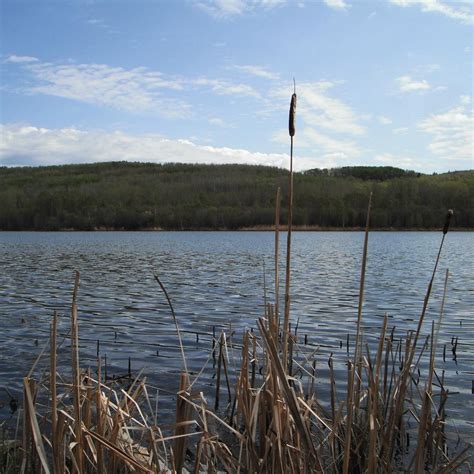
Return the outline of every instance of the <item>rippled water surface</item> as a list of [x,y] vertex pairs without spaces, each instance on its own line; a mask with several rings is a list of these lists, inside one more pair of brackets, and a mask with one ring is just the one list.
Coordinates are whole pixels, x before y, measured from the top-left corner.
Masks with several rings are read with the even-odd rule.
[[[270,232],[154,232],[0,233],[0,384],[21,400],[21,381],[47,341],[53,310],[60,313],[60,333],[65,339],[59,351],[59,369],[68,367],[70,350],[68,338],[70,305],[75,270],[80,271],[79,312],[82,364],[94,364],[98,348],[103,358],[106,354],[109,374],[126,373],[130,357],[133,372],[143,368],[150,381],[165,393],[175,390],[181,365],[174,326],[163,296],[152,274],[157,273],[171,296],[183,335],[189,368],[198,372],[209,357],[213,327],[217,333],[224,328],[237,342],[245,328],[254,327],[264,308],[264,273],[268,301],[274,301],[274,235]],[[292,324],[299,320],[299,335],[307,337],[307,345],[317,347],[322,391],[326,378],[327,357],[332,353],[342,358],[346,353],[347,334],[351,342],[355,331],[363,234],[358,232],[297,232],[293,238],[292,273]],[[449,269],[447,300],[439,338],[438,368],[445,371],[446,385],[453,394],[451,398],[450,422],[464,432],[474,432],[474,318],[474,237],[472,233],[451,232],[447,235],[424,329],[428,335],[431,321],[439,316],[445,273]],[[364,331],[369,343],[375,342],[385,312],[390,316],[389,324],[400,335],[415,327],[441,239],[441,232],[374,232],[370,234],[364,313]],[[7,391],[2,389],[0,417],[7,418],[9,414]],[[458,337],[455,361],[452,352],[452,343]],[[342,377],[345,370],[342,363],[338,370]],[[446,361],[441,357],[446,345]]]

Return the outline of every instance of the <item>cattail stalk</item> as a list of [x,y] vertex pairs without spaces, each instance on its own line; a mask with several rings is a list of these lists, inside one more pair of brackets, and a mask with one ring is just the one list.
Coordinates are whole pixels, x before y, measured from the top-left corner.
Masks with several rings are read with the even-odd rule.
[[443,229],[443,235],[438,252],[431,278],[426,292],[422,312],[418,324],[413,345],[413,349],[410,355],[408,362],[408,368],[413,360],[413,359],[417,343],[421,330],[422,325],[423,323],[432,289],[433,284],[438,265],[444,242],[447,233],[449,229],[451,219],[454,214],[453,210],[449,209],[446,216],[445,223]]
[[[358,393],[354,393],[354,386],[356,375],[356,371],[360,366],[359,361],[361,353],[361,335],[362,309],[364,297],[366,267],[368,247],[368,241],[372,193],[370,193],[366,221],[364,243],[361,271],[359,297],[357,323],[355,349],[354,360],[353,365],[349,364],[350,369],[347,393],[347,430],[345,447],[344,452],[343,473],[346,474],[349,472],[350,464],[350,457],[353,413],[355,406],[359,407],[359,398]],[[359,376],[356,380],[360,380]],[[360,387],[359,382],[357,387]]]
[[58,461],[59,459],[56,433],[57,429],[57,390],[56,386],[57,356],[56,338],[57,334],[57,322],[58,316],[56,311],[53,312],[53,320],[51,329],[50,346],[50,384],[51,406],[51,438],[53,457],[54,468],[55,472],[59,472],[59,468]]
[[77,296],[80,279],[80,275],[77,270],[75,273],[75,281],[73,293],[73,298],[71,312],[71,340],[72,358],[73,380],[73,388],[74,410],[75,424],[74,428],[76,440],[76,444],[73,449],[73,453],[77,464],[74,469],[81,474],[83,471],[83,446],[82,425],[81,402],[81,382],[79,360],[79,345],[78,326],[77,303]]
[[279,331],[280,326],[279,307],[279,288],[280,284],[279,277],[279,237],[280,215],[280,204],[281,198],[280,187],[278,187],[276,196],[275,215],[275,250],[274,263],[275,267],[274,270],[275,274],[274,278],[275,282],[275,315],[277,323],[277,327]]
[[289,326],[290,302],[290,274],[291,252],[292,219],[293,211],[293,141],[295,133],[295,118],[297,98],[296,93],[292,94],[289,113],[290,156],[289,185],[288,212],[287,248],[286,261],[285,303],[283,335],[283,364],[286,373],[288,369],[288,348]]

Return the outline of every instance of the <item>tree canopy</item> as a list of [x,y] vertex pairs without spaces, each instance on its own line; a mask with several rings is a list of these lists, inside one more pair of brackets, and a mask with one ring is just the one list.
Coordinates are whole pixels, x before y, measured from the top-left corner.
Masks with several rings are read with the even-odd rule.
[[[273,167],[240,165],[205,165],[112,162],[106,163],[41,167],[0,168],[0,230],[123,229],[235,229],[273,225],[274,220],[276,189],[282,187],[282,223],[286,222],[287,171]],[[389,167],[345,167],[329,170],[313,170],[294,174],[294,222],[295,226],[318,226],[322,228],[356,228],[364,226],[369,193],[373,192],[372,226],[376,228],[410,228],[429,229],[442,227],[447,208],[455,209],[455,227],[474,228],[474,171],[455,172],[435,175],[425,175]]]

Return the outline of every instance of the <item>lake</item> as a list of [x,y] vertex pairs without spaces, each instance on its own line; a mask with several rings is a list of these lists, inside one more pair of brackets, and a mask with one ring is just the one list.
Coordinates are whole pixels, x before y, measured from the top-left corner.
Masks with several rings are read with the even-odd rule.
[[[264,298],[274,301],[274,234],[269,232],[4,232],[0,234],[0,384],[21,401],[21,381],[46,343],[54,309],[60,313],[59,371],[66,371],[70,360],[68,334],[74,269],[81,272],[81,280],[78,300],[82,365],[94,365],[98,348],[103,358],[107,354],[108,373],[119,375],[127,372],[129,357],[134,373],[143,368],[151,384],[160,390],[164,413],[168,410],[167,400],[176,389],[181,362],[173,321],[164,297],[153,276],[157,273],[172,299],[184,340],[189,369],[197,373],[209,357],[213,327],[217,335],[223,328],[238,343],[245,328],[256,328],[256,320],[264,312]],[[355,333],[363,239],[363,232],[298,232],[293,235],[291,324],[299,320],[298,333],[307,339],[307,346],[318,348],[318,383],[323,393],[327,382],[327,359],[331,353],[341,361],[336,372],[344,378],[347,334],[351,345]],[[448,402],[448,422],[471,438],[474,431],[474,397],[472,393],[474,376],[474,238],[470,232],[449,232],[446,238],[423,332],[429,334],[432,320],[439,317],[445,274],[449,268],[447,300],[439,338],[437,367],[445,372],[445,382],[452,394]],[[389,329],[402,336],[410,329],[415,329],[442,236],[442,232],[371,232],[369,240],[365,303],[363,311],[364,333],[370,345],[376,342],[385,312],[389,315]],[[9,395],[1,389],[0,419],[9,419]],[[284,256],[282,251],[280,266],[282,294],[284,286]],[[210,378],[214,372],[211,363],[204,373]],[[457,337],[456,359],[451,351]],[[281,233],[281,249],[285,248],[285,235]],[[441,357],[446,345],[445,362]]]

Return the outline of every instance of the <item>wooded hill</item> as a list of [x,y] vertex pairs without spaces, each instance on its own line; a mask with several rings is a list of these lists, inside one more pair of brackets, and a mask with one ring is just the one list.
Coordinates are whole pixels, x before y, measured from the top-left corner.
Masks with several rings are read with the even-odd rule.
[[[287,171],[272,167],[240,165],[213,165],[157,164],[115,162],[105,163],[43,167],[0,168],[0,230],[121,229],[233,229],[270,226],[274,223],[276,189],[281,186],[282,198],[281,222],[286,223]],[[436,175],[425,175],[390,167],[346,167],[328,170],[312,170],[295,174],[294,221],[295,226],[318,226],[324,228],[356,228],[364,226],[369,193],[373,192],[372,228],[406,228],[429,229],[442,227],[447,208],[453,208],[455,212],[454,228],[474,228],[474,171],[462,171]]]

